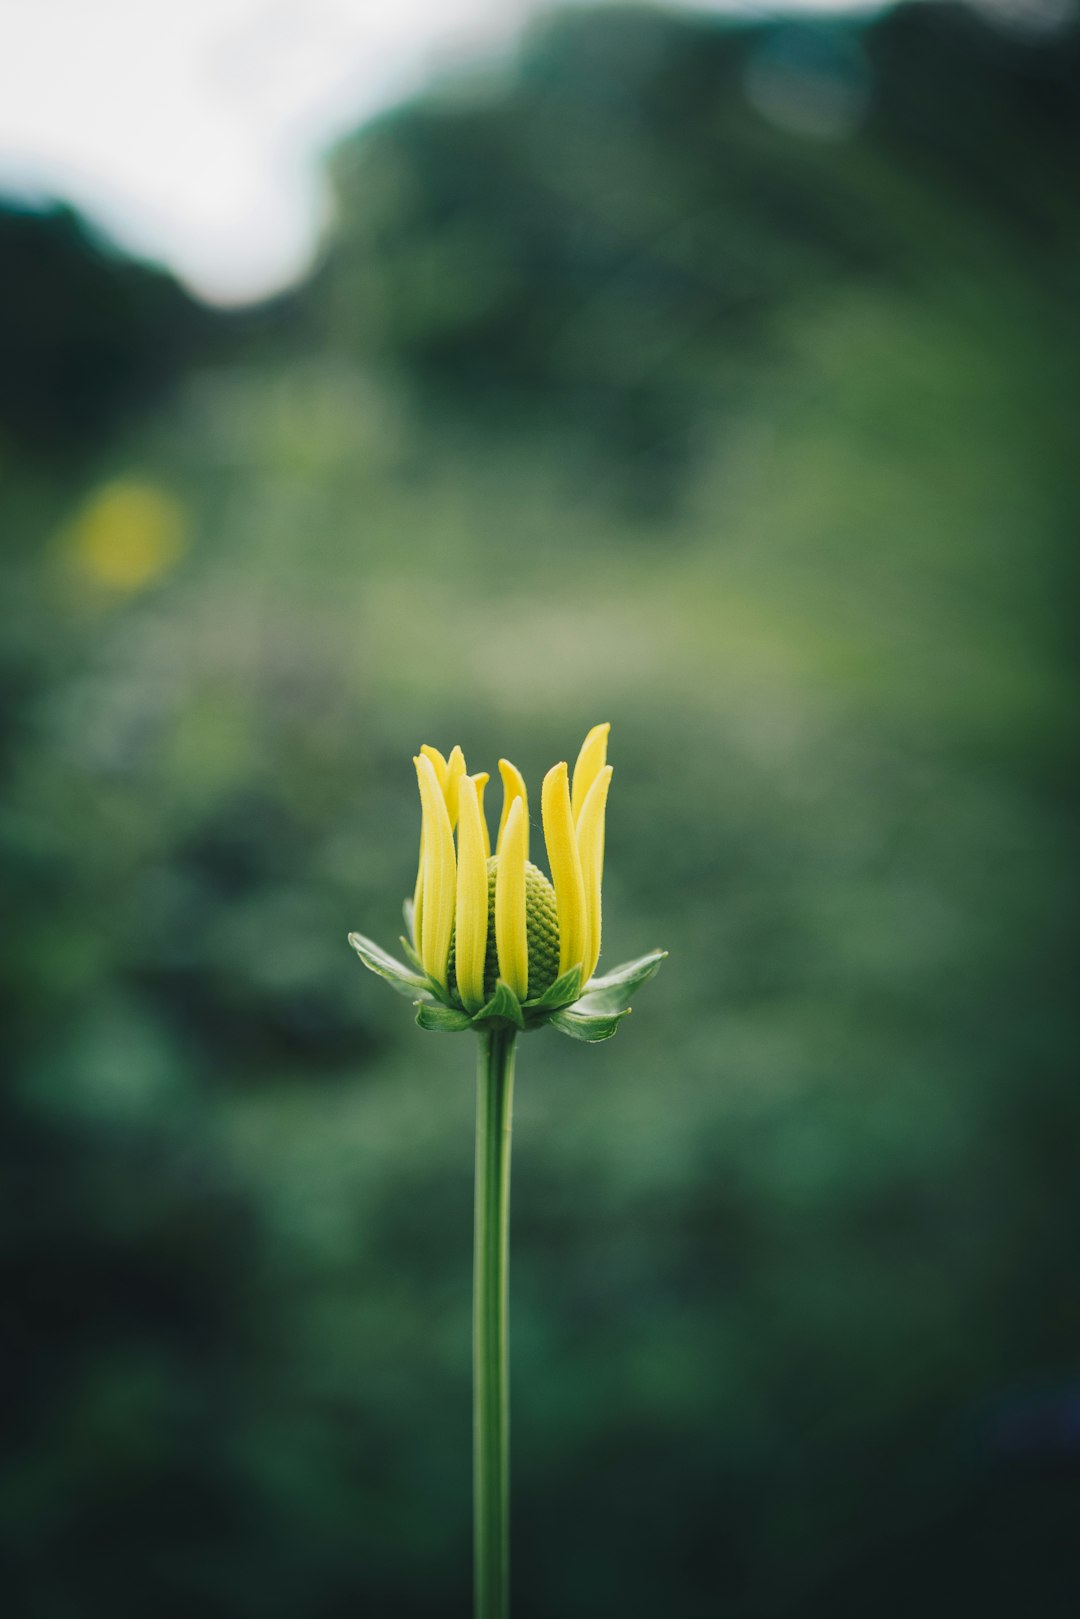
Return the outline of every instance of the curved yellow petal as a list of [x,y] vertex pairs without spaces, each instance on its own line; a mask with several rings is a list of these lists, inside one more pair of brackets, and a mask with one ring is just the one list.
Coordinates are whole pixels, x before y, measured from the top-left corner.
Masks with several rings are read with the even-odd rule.
[[452,830],[457,825],[459,806],[459,793],[461,780],[466,775],[466,762],[460,746],[455,746],[448,759],[446,779],[443,789]]
[[[422,908],[423,910],[423,882],[424,864],[423,833],[421,830],[420,848],[417,877],[414,889],[413,935],[413,943],[418,952],[420,947]],[[430,745],[423,744],[418,752],[432,764],[441,792],[445,793],[448,766],[445,758],[438,749]]]
[[508,760],[500,759],[499,768],[503,784],[503,804],[496,844],[496,853],[501,852],[501,846],[511,807],[515,800],[521,799],[523,807],[523,821],[525,844],[525,860],[529,859],[529,839],[528,800],[525,782],[517,768]]
[[484,1004],[484,980],[488,930],[488,881],[484,838],[477,780],[466,775],[460,781],[455,925],[456,929],[456,981],[461,1000],[468,1011],[475,1012]]
[[549,863],[556,899],[560,938],[560,975],[573,966],[584,962],[586,941],[586,919],[584,890],[581,863],[572,815],[567,766],[564,762],[553,767],[545,776],[542,789],[542,816]]
[[434,766],[429,758],[422,754],[415,759],[422,809],[422,878],[420,923],[418,928],[419,952],[425,970],[445,989],[447,983],[447,969],[456,895],[456,863],[450,819]]
[[581,863],[585,901],[586,925],[582,985],[586,983],[595,970],[601,949],[601,892],[604,852],[605,818],[606,803],[613,767],[605,765],[594,781],[584,802],[577,825],[577,840]]
[[526,824],[524,804],[522,798],[515,798],[510,805],[499,848],[495,896],[495,930],[500,976],[522,1001],[528,997],[528,953],[525,888]]
[[605,722],[591,728],[582,745],[573,771],[571,802],[575,825],[579,822],[585,801],[593,784],[606,764],[606,754],[610,723]]
[[484,808],[484,792],[490,778],[487,772],[482,772],[475,775],[472,779],[475,783],[479,804],[482,835],[485,859],[489,858],[491,853],[490,838]]
[[426,744],[421,746],[419,752],[432,763],[440,789],[445,793],[447,776],[448,764],[447,760],[437,748]]

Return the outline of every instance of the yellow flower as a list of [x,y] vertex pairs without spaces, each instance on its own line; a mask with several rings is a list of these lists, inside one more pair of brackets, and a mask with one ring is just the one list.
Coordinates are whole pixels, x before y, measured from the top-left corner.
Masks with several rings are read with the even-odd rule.
[[656,972],[666,953],[660,949],[594,977],[601,948],[601,899],[606,805],[612,770],[605,762],[610,725],[600,724],[588,732],[571,775],[563,761],[546,774],[541,788],[541,816],[551,878],[529,860],[530,831],[528,793],[520,772],[505,758],[499,762],[504,798],[493,855],[484,808],[487,774],[470,774],[460,747],[446,756],[427,744],[414,759],[422,811],[419,863],[413,898],[405,907],[411,939],[402,941],[412,965],[400,962],[363,934],[350,933],[349,941],[367,967],[412,1001],[421,1027],[445,1032],[532,1029],[548,1023],[575,1039],[593,1042],[610,1038],[629,1011],[631,994]]
[[609,724],[594,726],[585,738],[571,776],[564,761],[549,769],[541,788],[541,816],[551,878],[529,860],[530,830],[527,786],[514,764],[500,760],[503,804],[493,856],[484,809],[485,774],[471,775],[460,747],[447,758],[427,744],[414,759],[422,812],[419,863],[413,898],[404,905],[411,940],[401,940],[412,965],[399,961],[366,936],[351,932],[348,940],[366,967],[411,1001],[422,1029],[444,1032],[474,1031],[480,1036],[477,1095],[474,1327],[474,1450],[477,1613],[505,1613],[508,1533],[506,1306],[509,1158],[516,1033],[548,1024],[572,1039],[593,1043],[610,1039],[629,1012],[631,995],[658,970],[667,952],[660,949],[594,977],[601,946],[601,898],[606,804],[612,771],[606,760]]
[[544,779],[541,796],[542,815],[551,879],[529,861],[528,791],[519,771],[506,759],[499,764],[503,785],[503,809],[493,857],[482,802],[487,775],[469,776],[459,747],[446,760],[437,749],[424,745],[415,760],[422,810],[421,851],[413,911],[414,947],[426,975],[473,1014],[490,1000],[500,979],[521,1003],[539,998],[572,969],[577,968],[579,988],[593,975],[601,949],[601,896],[606,798],[613,769],[605,762],[609,724],[592,728],[580,751],[571,782],[566,763],[556,764]]

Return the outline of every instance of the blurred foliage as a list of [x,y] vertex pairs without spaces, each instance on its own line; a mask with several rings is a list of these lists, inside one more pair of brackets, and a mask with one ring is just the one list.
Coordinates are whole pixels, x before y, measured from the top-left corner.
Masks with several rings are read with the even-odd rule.
[[167,275],[119,260],[69,208],[0,210],[0,254],[4,295],[0,305],[0,439],[25,456],[51,451],[72,457],[99,443],[120,413],[142,408],[179,376],[191,345],[206,341],[214,327],[214,318],[194,304]]
[[515,1579],[519,1617],[622,1612],[745,1619],[1074,1614],[1080,1470],[1072,946],[1075,687],[1070,637],[1078,489],[1076,31],[1006,33],[966,12],[921,4],[869,22],[730,25],[616,9],[551,18],[502,79],[453,83],[362,133],[335,156],[339,225],[309,285],[252,315],[204,317],[159,275],[105,256],[66,215],[1,215],[2,345],[4,976],[3,1235],[11,1321],[0,1501],[8,1609],[29,1619],[462,1614],[468,1610],[471,1048],[419,1033],[346,948],[350,926],[391,942],[415,861],[414,747],[460,741],[477,769],[510,752],[533,782],[599,718],[614,722],[606,919],[609,960],[665,943],[673,958],[619,1039],[598,1051],[530,1038],[520,1060],[514,1198]]

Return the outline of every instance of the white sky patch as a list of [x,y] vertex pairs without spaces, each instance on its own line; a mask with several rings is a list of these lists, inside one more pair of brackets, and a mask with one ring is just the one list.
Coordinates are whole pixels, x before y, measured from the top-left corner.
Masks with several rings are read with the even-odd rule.
[[219,303],[243,303],[271,294],[303,275],[310,264],[328,209],[318,161],[328,145],[364,120],[448,71],[500,58],[545,0],[0,0],[0,195],[71,201],[129,252],[166,263],[197,295]]

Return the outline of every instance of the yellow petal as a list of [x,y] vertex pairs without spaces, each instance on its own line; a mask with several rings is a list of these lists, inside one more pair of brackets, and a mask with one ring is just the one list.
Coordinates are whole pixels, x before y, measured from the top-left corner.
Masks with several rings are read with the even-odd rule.
[[607,742],[611,724],[603,723],[593,727],[586,736],[574,768],[572,783],[572,809],[575,825],[579,822],[585,801],[592,786],[606,763]]
[[421,755],[429,759],[435,771],[440,790],[445,793],[446,786],[448,765],[447,761],[440,751],[432,746],[424,744],[419,750]]
[[[424,867],[423,834],[421,831],[418,871],[414,890],[413,943],[418,952],[420,947],[422,908],[423,904],[423,877]],[[440,790],[445,794],[448,767],[447,761],[439,750],[430,745],[425,744],[420,747],[420,755],[427,758],[434,769]]]
[[525,893],[526,827],[524,801],[515,797],[510,806],[499,847],[495,899],[495,922],[499,975],[522,1000],[528,996],[528,949]]
[[466,775],[460,780],[456,904],[456,975],[458,991],[467,1010],[475,1013],[484,1003],[484,979],[488,929],[488,877],[477,779]]
[[564,762],[553,767],[544,778],[542,793],[542,815],[550,869],[556,898],[560,938],[560,975],[573,966],[584,962],[586,938],[585,900],[581,864],[571,808],[567,766]]
[[577,839],[581,863],[585,900],[586,926],[582,984],[586,983],[595,970],[601,949],[601,889],[604,853],[605,811],[612,766],[604,766],[596,778],[584,802],[577,825]]
[[472,778],[476,787],[480,811],[480,817],[485,859],[489,858],[491,853],[490,838],[484,808],[484,793],[489,780],[489,775],[485,771],[477,774]]
[[419,944],[421,931],[423,900],[424,849],[423,834],[421,829],[420,848],[417,876],[414,888],[412,939],[413,946],[419,954]]
[[513,764],[504,758],[498,762],[503,784],[503,805],[496,845],[496,852],[500,853],[505,829],[512,804],[517,799],[522,800],[525,847],[525,860],[529,859],[529,834],[527,790],[521,774]]
[[425,970],[445,989],[447,983],[447,965],[453,924],[456,893],[456,862],[449,816],[434,766],[428,756],[420,755],[415,760],[422,807],[422,850],[423,856],[422,903],[419,933],[419,953]]
[[466,763],[461,748],[455,745],[448,759],[446,780],[443,789],[452,830],[456,826],[458,817],[458,804],[460,783],[466,772]]

